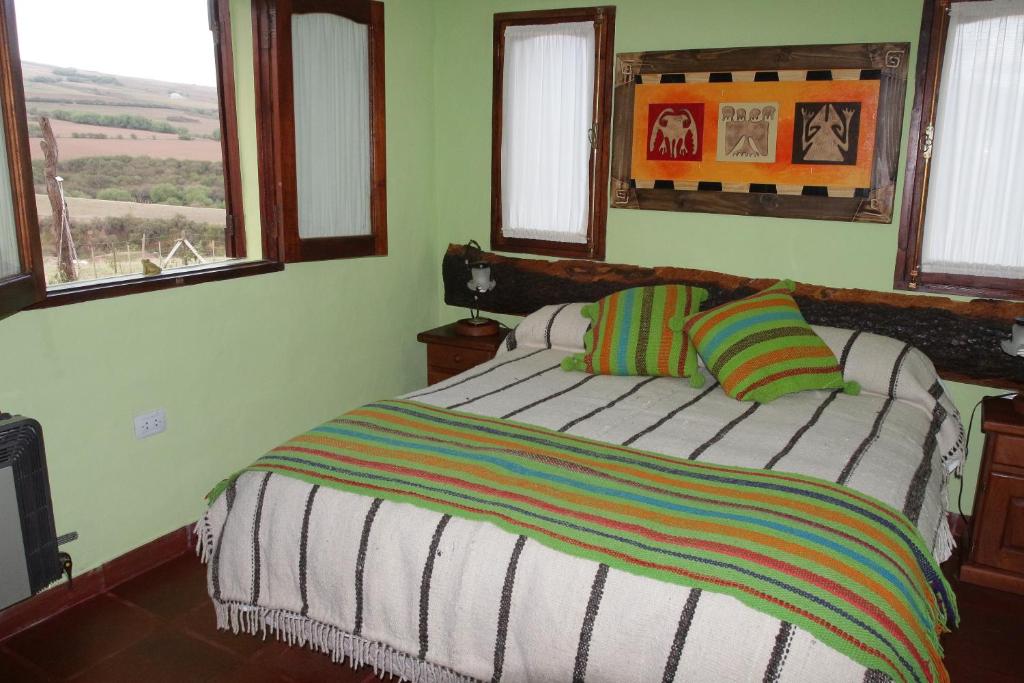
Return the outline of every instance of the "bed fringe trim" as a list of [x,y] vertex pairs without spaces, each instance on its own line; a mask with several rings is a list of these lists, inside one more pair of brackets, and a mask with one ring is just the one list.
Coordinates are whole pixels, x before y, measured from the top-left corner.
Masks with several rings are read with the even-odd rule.
[[[943,468],[941,477],[940,494],[941,500],[945,503],[949,498],[949,479],[955,473],[959,478],[964,459],[964,453],[961,445],[964,439],[964,432],[961,426],[958,444],[945,454],[942,459]],[[933,549],[933,554],[936,560],[941,564],[950,558],[957,546],[956,538],[950,526],[947,514],[943,514],[939,523]]]
[[[942,501],[948,501],[949,481],[951,475],[961,479],[961,486],[963,486],[963,466],[966,460],[965,446],[966,442],[966,435],[963,423],[958,421],[959,425],[957,441],[947,452],[942,455],[942,474],[940,491]],[[955,537],[948,521],[948,516],[944,514],[934,545],[933,554],[940,564],[949,559],[952,555],[957,545]]]
[[196,536],[196,547],[195,552],[200,557],[202,564],[207,564],[212,557],[214,542],[212,523],[210,519],[210,512],[208,509],[194,526],[194,532]]
[[472,683],[477,680],[436,664],[431,663],[382,643],[354,635],[339,628],[287,610],[267,608],[234,602],[214,601],[218,628],[262,637],[273,636],[290,646],[306,647],[329,655],[334,663],[346,663],[356,669],[370,664],[376,676],[388,675],[412,683]]
[[964,428],[961,422],[956,443],[943,456],[943,465],[947,473],[955,473],[958,477],[962,476],[962,467],[966,460],[966,454],[964,449],[966,440],[966,436]]
[[[933,555],[939,564],[943,563],[951,557],[957,546],[956,539],[949,524],[948,514],[942,514],[935,541],[933,551]],[[948,501],[948,476],[944,476],[942,481],[941,488],[941,496],[943,501]]]

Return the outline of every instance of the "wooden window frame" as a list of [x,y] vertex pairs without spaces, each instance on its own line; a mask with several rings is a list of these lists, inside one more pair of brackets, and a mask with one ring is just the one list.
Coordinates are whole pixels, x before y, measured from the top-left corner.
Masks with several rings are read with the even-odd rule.
[[[384,4],[376,0],[253,0],[253,20],[261,212],[265,223],[264,251],[285,263],[369,256],[387,255],[384,27]],[[334,14],[368,26],[369,68],[371,231],[369,235],[317,238],[301,238],[299,234],[296,182],[296,161],[291,36],[291,16],[315,12]]]
[[[581,8],[499,13],[494,14],[493,58],[492,133],[491,224],[491,248],[495,250],[569,258],[604,260],[608,201],[612,75],[614,52],[615,6],[598,6]],[[578,244],[549,240],[505,237],[502,232],[502,174],[501,161],[503,110],[504,38],[506,28],[513,26],[546,24],[591,21],[595,24],[594,120],[597,126],[596,145],[590,161],[589,176],[589,211],[586,243]]]
[[[137,276],[90,281],[47,291],[42,265],[41,247],[33,184],[23,85],[15,24],[14,0],[3,0],[0,22],[0,87],[7,133],[8,156],[15,200],[15,211],[24,270],[31,272],[31,290],[26,275],[21,277],[16,290],[6,290],[10,283],[0,283],[0,317],[26,307],[42,308],[278,271],[282,265],[265,260],[234,262],[179,271],[171,271],[155,276]],[[213,34],[218,85],[218,96],[225,189],[225,242],[227,256],[241,260],[246,254],[246,246],[240,165],[233,57],[232,53],[229,0],[208,0],[210,28]]]
[[208,0],[210,28],[213,34],[215,50],[215,63],[218,76],[218,100],[220,117],[222,154],[225,179],[226,235],[226,254],[234,258],[246,257],[246,246],[239,148],[233,49],[231,34],[230,0]]
[[922,272],[920,267],[923,242],[935,119],[949,24],[949,8],[955,2],[971,2],[977,0],[924,0],[918,50],[914,105],[912,111],[903,199],[893,288],[913,291],[1010,299],[1024,299],[1024,280],[974,275]]
[[0,319],[44,299],[46,287],[38,228],[27,127],[27,121],[17,35],[11,28],[14,24],[14,0],[2,0],[0,7],[0,102],[2,109],[8,166],[10,178],[0,180],[10,183],[16,235],[22,272],[0,281]]

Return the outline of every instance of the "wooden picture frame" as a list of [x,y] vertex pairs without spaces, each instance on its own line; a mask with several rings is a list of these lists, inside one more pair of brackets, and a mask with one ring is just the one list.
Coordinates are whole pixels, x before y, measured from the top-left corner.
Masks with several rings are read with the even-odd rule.
[[885,223],[892,221],[910,48],[908,42],[711,49],[617,54],[614,75],[614,102],[610,206],[616,208],[663,210]]

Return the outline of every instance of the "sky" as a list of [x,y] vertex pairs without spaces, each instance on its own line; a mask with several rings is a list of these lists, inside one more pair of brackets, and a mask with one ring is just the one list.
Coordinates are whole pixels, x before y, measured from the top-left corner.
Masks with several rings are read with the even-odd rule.
[[215,62],[207,15],[207,0],[30,0],[14,0],[21,60],[26,61],[185,84],[216,86]]

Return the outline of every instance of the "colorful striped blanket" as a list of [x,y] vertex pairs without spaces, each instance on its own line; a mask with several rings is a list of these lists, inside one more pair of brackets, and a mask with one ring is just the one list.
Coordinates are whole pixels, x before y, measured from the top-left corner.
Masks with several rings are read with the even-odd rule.
[[[806,476],[685,461],[500,419],[477,416],[406,400],[389,400],[366,405],[297,437],[267,454],[246,470],[279,473],[314,484],[426,508],[455,517],[487,521],[558,550],[628,572],[732,596],[755,609],[800,626],[825,643],[868,668],[883,671],[898,681],[947,681],[937,635],[958,622],[953,594],[913,524],[897,510],[846,487]],[[210,493],[211,505],[230,483],[228,479]]]

